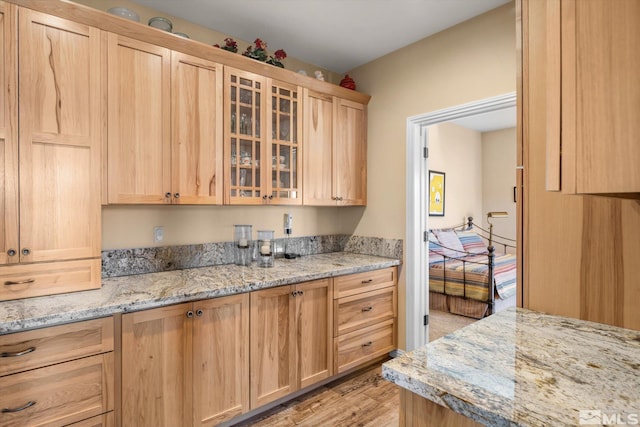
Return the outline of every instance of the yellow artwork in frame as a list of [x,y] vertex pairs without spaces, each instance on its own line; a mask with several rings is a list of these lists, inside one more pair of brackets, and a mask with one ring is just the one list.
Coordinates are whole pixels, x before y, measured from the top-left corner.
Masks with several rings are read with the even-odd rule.
[[445,200],[445,172],[433,171],[429,170],[429,216],[444,216]]

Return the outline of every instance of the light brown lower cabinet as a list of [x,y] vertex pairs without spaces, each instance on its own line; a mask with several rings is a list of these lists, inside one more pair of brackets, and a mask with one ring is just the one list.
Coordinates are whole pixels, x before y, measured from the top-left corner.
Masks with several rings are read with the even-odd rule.
[[[0,426],[63,426],[79,422],[79,425],[114,425],[98,420],[114,409],[114,353],[113,318],[104,318],[0,336],[0,409]],[[88,424],[90,418],[95,418],[96,422]],[[109,420],[108,414],[104,420]]]
[[336,374],[345,372],[367,363],[372,360],[383,356],[397,348],[397,266],[385,269],[337,277],[334,280],[335,293],[334,308],[334,365]]
[[122,316],[122,426],[147,426],[159,427],[215,425],[248,411],[249,396],[248,381],[249,293],[230,296],[131,313]]
[[256,408],[332,376],[333,372],[332,347],[332,332],[333,288],[331,278],[288,286],[284,286],[251,292],[251,388],[251,409]]
[[114,412],[112,411],[105,414],[87,419],[70,425],[70,427],[115,427],[115,421]]

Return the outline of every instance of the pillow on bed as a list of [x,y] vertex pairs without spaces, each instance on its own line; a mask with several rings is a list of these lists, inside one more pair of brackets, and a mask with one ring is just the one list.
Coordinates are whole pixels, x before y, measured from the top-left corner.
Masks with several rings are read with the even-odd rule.
[[441,250],[444,255],[452,257],[460,257],[465,256],[463,247],[455,231],[453,230],[434,230],[434,233],[442,246],[445,246]]
[[431,252],[440,253],[442,250],[441,246],[438,244],[438,240],[431,230],[428,234],[429,247],[429,251]]
[[487,245],[480,236],[476,233],[472,231],[456,231],[458,237],[465,251],[471,253],[482,254],[487,253]]

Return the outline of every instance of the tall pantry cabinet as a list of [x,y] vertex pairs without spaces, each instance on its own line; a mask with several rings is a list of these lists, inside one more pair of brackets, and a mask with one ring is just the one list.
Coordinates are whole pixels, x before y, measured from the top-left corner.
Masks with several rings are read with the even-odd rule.
[[[522,133],[521,143],[523,158],[523,301],[526,308],[640,330],[640,311],[636,308],[640,295],[640,278],[635,271],[640,259],[640,183],[637,166],[640,154],[635,137],[639,131],[636,116],[640,110],[640,85],[636,76],[640,64],[635,46],[640,34],[635,18],[640,15],[640,3],[634,0],[619,0],[614,3],[604,0],[522,0]],[[587,193],[608,195],[606,196],[564,194]]]
[[102,60],[101,33],[99,29],[0,2],[2,14],[2,62],[0,66],[3,87],[1,104],[2,178],[0,224],[1,250],[0,259],[0,300],[14,299],[96,288],[100,287],[100,147],[102,131]]

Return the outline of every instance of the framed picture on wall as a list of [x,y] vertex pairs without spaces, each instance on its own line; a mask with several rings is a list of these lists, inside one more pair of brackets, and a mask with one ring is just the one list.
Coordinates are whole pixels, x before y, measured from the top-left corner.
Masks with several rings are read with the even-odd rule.
[[445,210],[445,173],[443,172],[429,170],[429,216],[444,216]]

